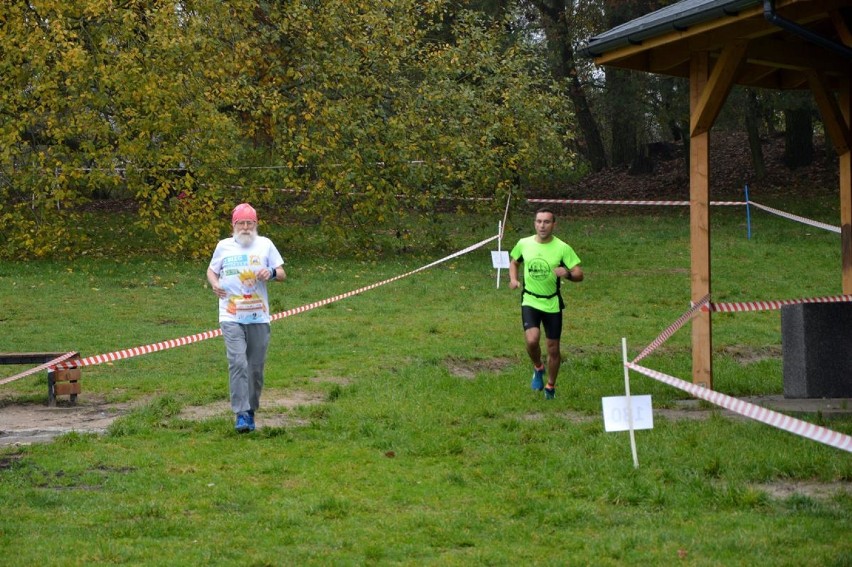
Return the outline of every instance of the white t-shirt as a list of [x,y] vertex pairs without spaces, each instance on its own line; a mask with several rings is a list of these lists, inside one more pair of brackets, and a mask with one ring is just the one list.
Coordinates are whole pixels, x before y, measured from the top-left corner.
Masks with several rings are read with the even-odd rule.
[[283,259],[271,240],[258,235],[250,246],[242,246],[232,237],[220,241],[217,245],[208,268],[219,275],[219,284],[228,294],[219,300],[219,321],[236,322],[244,324],[259,323],[268,323],[270,319],[268,295],[266,282],[257,280],[257,272],[265,268],[270,270],[283,264]]

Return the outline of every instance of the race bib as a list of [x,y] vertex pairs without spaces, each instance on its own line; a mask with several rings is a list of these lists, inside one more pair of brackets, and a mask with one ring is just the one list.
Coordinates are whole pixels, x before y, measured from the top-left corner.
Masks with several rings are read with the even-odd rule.
[[235,300],[236,310],[236,316],[239,323],[250,323],[255,322],[261,319],[264,312],[264,306],[262,298],[251,297],[253,298],[243,298]]

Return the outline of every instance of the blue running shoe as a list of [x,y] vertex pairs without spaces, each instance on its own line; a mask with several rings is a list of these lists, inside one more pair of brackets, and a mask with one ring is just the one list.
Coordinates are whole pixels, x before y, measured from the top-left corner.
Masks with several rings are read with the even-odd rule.
[[534,372],[531,384],[531,387],[533,390],[540,391],[544,388],[544,383],[543,379],[545,371],[543,367],[542,369],[534,369]]
[[248,412],[248,417],[247,422],[248,420],[249,427],[248,431],[255,431],[256,427],[255,424],[254,415],[254,411],[249,410],[251,411]]
[[246,413],[239,413],[236,418],[235,430],[239,433],[244,433],[248,432],[252,430],[252,426],[249,415]]
[[550,400],[555,399],[555,387],[551,388],[552,387],[546,387],[544,388],[545,398],[546,400]]

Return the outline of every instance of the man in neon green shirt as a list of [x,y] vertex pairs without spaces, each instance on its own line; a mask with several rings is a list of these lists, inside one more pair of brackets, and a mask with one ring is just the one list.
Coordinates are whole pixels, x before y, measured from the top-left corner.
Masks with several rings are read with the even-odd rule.
[[[509,269],[510,289],[517,289],[521,285],[518,278],[520,264],[524,265],[522,296],[522,318],[527,352],[534,365],[532,388],[539,391],[544,390],[546,399],[553,399],[555,395],[555,386],[561,362],[560,342],[562,327],[562,312],[564,305],[560,292],[561,279],[579,283],[584,277],[579,258],[573,248],[552,234],[557,222],[552,210],[543,207],[537,211],[535,217],[535,235],[521,239],[510,253],[511,259]],[[540,337],[542,324],[545,331],[547,354],[547,384],[544,383],[545,367],[542,360]]]

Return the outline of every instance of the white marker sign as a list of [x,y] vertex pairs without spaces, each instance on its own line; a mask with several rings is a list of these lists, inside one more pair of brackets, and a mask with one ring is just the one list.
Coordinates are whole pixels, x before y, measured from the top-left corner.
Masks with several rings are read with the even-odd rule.
[[[630,423],[626,396],[602,397],[605,432],[626,431],[630,429]],[[632,412],[633,430],[653,429],[653,415],[650,395],[630,396],[630,403]]]
[[493,268],[499,269],[502,268],[509,268],[510,262],[509,253],[505,251],[491,251],[492,260]]

